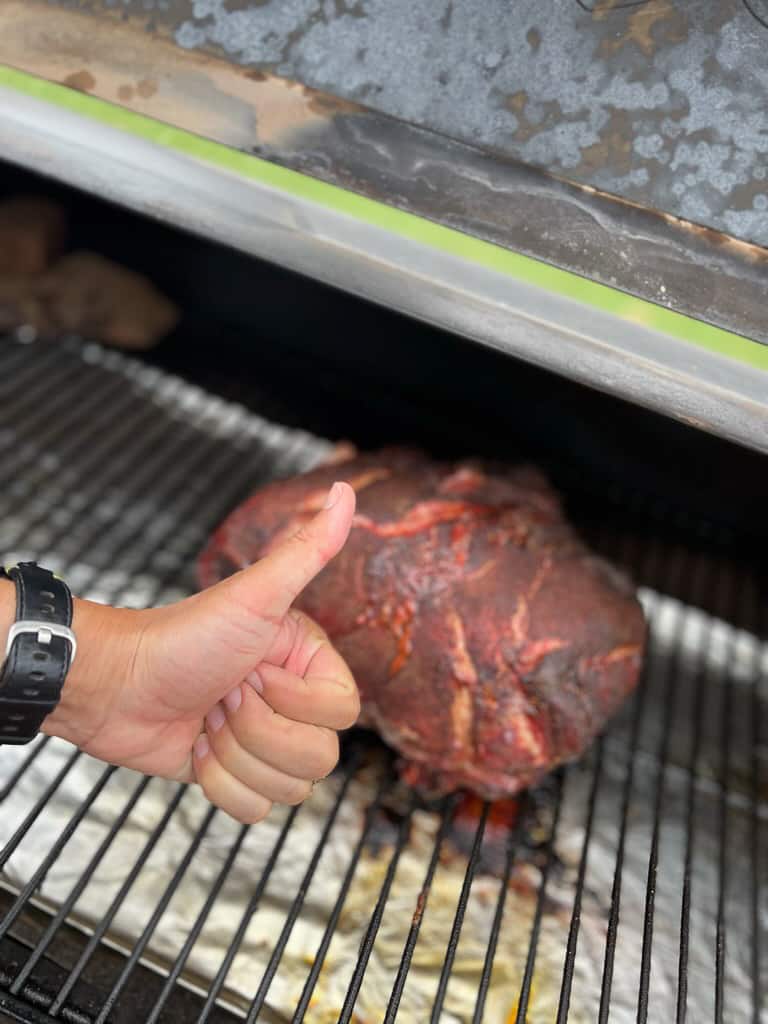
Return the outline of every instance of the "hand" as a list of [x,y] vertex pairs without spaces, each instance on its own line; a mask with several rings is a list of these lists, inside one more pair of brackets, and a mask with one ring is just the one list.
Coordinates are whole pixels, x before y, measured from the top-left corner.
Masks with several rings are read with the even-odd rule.
[[[139,611],[112,608],[76,600],[73,626],[78,637],[78,657],[68,677],[58,709],[44,722],[44,731],[71,740],[88,753],[114,764],[174,779],[199,782],[209,799],[240,821],[253,823],[267,815],[273,802],[298,803],[310,793],[312,782],[330,773],[339,758],[336,731],[353,725],[359,712],[359,697],[349,670],[317,623],[290,607],[303,588],[341,550],[350,529],[355,503],[354,491],[344,483],[331,488],[328,506],[303,530],[277,547],[259,562],[211,588],[169,607]],[[10,620],[13,594],[3,590]]]

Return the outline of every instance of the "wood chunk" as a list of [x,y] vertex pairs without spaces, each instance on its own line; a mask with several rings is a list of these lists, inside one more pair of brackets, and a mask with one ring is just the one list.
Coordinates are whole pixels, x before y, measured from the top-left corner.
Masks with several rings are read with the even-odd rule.
[[179,312],[176,306],[165,297],[143,276],[118,265],[95,253],[83,251],[68,254],[41,278],[37,292],[47,316],[59,330],[76,333],[121,348],[135,350],[149,349],[171,331],[178,321]]
[[66,235],[66,216],[64,210],[57,204],[44,199],[31,197],[17,197],[0,202],[0,275],[20,276],[42,274],[63,251]]
[[39,334],[46,335],[55,333],[54,326],[48,318],[37,290],[39,286],[39,278],[29,275],[18,275],[16,276],[0,276],[0,333],[11,331],[25,325],[32,327]]

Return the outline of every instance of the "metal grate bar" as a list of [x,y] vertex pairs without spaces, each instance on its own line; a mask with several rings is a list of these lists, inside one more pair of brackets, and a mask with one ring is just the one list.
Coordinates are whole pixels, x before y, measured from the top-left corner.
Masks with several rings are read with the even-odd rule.
[[555,773],[556,787],[556,797],[552,822],[546,845],[544,866],[542,870],[538,894],[529,939],[529,944],[514,1024],[526,1024],[534,970],[549,877],[556,858],[554,845],[559,823],[564,789],[565,772],[561,769]]
[[[134,465],[143,466],[143,472],[134,476],[134,485],[144,483],[143,494],[156,500],[172,494],[174,483],[164,471],[176,456],[176,447],[172,445],[162,445],[160,450],[166,455],[164,459],[152,459],[149,454],[154,450],[153,438],[149,437],[141,446],[134,446],[135,459],[119,467],[121,473],[132,471]],[[114,539],[110,552],[110,559],[114,562],[135,550],[138,554],[144,542],[142,536],[146,524],[138,519],[134,528],[127,531],[121,539],[121,522],[116,522],[105,530],[97,524],[83,539],[79,547],[68,555],[67,564],[74,567],[88,552],[92,560],[92,545],[97,541],[102,546]],[[184,464],[184,470],[196,471],[212,457],[216,449],[201,445],[196,458],[193,462]],[[82,574],[79,584],[81,590],[93,585],[98,578],[101,570],[94,564]],[[178,520],[174,519],[157,538],[158,550],[163,550],[167,541],[173,537]],[[238,455],[230,455],[229,459],[222,459],[219,474],[212,474],[222,478],[238,464]],[[164,580],[170,580],[178,570],[175,562],[169,571],[156,584],[153,599],[157,600],[157,592],[162,588]],[[120,603],[121,598],[128,593],[128,584],[112,590],[109,598],[115,603]],[[210,503],[221,501],[223,488],[213,485],[212,490],[214,497]],[[188,508],[195,505],[195,495],[190,495],[188,500],[179,510],[179,517]],[[153,484],[153,473],[164,475],[166,486],[160,487]],[[53,543],[61,543],[66,540],[67,531],[65,526]],[[212,484],[216,484],[217,480],[211,479]]]
[[102,919],[97,926],[79,958],[60,989],[49,1010],[51,1018],[58,1016],[64,1004],[102,938],[107,931],[120,907],[150,855],[157,844],[186,791],[186,786],[180,785],[165,812],[145,843],[136,861]]
[[21,344],[6,344],[2,344],[2,352],[0,352],[0,387],[5,391],[18,393],[16,385],[19,381],[23,384],[28,380],[39,381],[43,378],[41,372],[45,369],[46,364],[54,358],[54,350],[50,348],[45,349],[38,360],[30,360],[28,348]]
[[[0,1010],[15,1011],[11,1020],[24,1022],[24,1024],[50,1024],[50,1016],[46,1013],[51,1001],[50,996],[45,990],[32,984],[25,985],[20,998],[0,994]],[[92,1017],[74,1007],[65,1007],[61,1015],[64,1024],[92,1024]],[[0,989],[6,988],[10,980],[10,976],[0,967]],[[9,1017],[3,1017],[3,1024],[7,1024]]]
[[498,945],[510,881],[524,826],[529,814],[531,801],[530,794],[527,790],[521,797],[517,820],[507,839],[501,882],[499,886],[499,897],[496,902],[485,961],[477,992],[477,1000],[472,1018],[472,1024],[482,1024],[486,1001],[491,981],[491,975]]
[[432,1024],[438,1024],[444,1006],[447,989],[451,974],[472,885],[476,873],[490,808],[490,804],[485,800],[477,826],[472,848],[465,875],[447,948],[445,961],[439,978],[438,987],[430,1019]]
[[80,752],[74,749],[60,770],[48,785],[8,842],[0,853],[0,869],[4,867],[41,813],[51,797],[55,792],[80,756]]
[[[149,432],[141,446],[133,445],[128,449],[129,457],[117,457],[112,460],[111,472],[105,474],[107,484],[127,475],[131,476],[137,489],[137,498],[153,496],[162,498],[164,493],[172,493],[172,487],[158,488],[153,487],[153,474],[159,474],[164,478],[163,472],[181,451],[181,447],[173,445],[155,445],[163,428],[162,422],[160,427]],[[67,564],[71,566],[76,564],[88,554],[92,554],[92,547],[96,539],[101,546],[120,535],[123,523],[116,517],[105,529],[102,524],[96,523],[91,531],[85,535],[79,546],[67,555]],[[146,524],[139,521],[133,531],[112,546],[110,557],[113,562],[130,550],[130,546],[138,541]],[[95,564],[79,580],[80,589],[94,584],[102,570]],[[69,525],[65,523],[51,541],[53,546],[60,546],[67,537]],[[149,453],[162,452],[162,457],[152,458]],[[114,450],[113,438],[110,436],[110,451]],[[201,459],[207,453],[203,448]],[[84,442],[88,435],[83,435]]]
[[411,796],[407,810],[400,822],[397,837],[384,880],[368,927],[361,943],[358,957],[340,1014],[338,1024],[347,1024],[351,1021],[354,1008],[383,916],[387,900],[389,896],[401,855],[406,843],[412,815],[415,808],[415,797]]
[[455,796],[443,799],[440,813],[441,819],[423,882],[417,898],[416,906],[387,1009],[383,1024],[394,1024],[421,927],[422,920],[427,907],[432,883],[442,848],[452,822],[458,800]]
[[[709,687],[707,673],[704,667],[711,637],[707,636],[703,639],[697,663],[699,667],[694,676],[699,696],[696,704],[693,737],[688,764],[688,782],[685,800],[685,845],[680,924],[680,940],[678,958],[678,991],[676,1011],[676,1024],[684,1024],[687,1017],[688,971],[690,948],[690,921],[692,886],[693,852],[696,834],[695,812],[696,802],[696,766],[699,760],[702,742],[704,710]],[[706,565],[700,564],[699,577],[695,582],[694,590],[703,589],[710,574]]]
[[557,1017],[557,1024],[567,1024],[581,915],[581,910],[591,838],[594,822],[598,791],[601,779],[603,762],[603,736],[597,740],[588,804],[587,816],[577,878],[575,895],[566,947],[566,951]]
[[[79,368],[71,363],[51,372],[49,364],[61,363],[61,354],[53,347],[39,354],[37,359],[31,360],[27,351],[17,349],[18,359],[11,360],[11,366],[6,368],[2,380],[6,383],[0,390],[4,398],[4,412],[9,413],[9,424],[22,417],[33,426],[48,421],[44,411],[50,407],[48,402],[55,401],[62,392],[66,393],[68,382],[76,378]],[[28,410],[32,410],[32,415],[26,416]],[[58,404],[63,404],[59,397]]]
[[2,803],[9,795],[28,769],[39,756],[51,738],[44,736],[33,745],[28,755],[10,777],[7,782],[0,790],[0,803]]
[[611,903],[606,938],[606,945],[601,988],[598,1024],[607,1024],[609,1016],[616,948],[620,916],[623,872],[631,796],[635,783],[640,732],[646,706],[647,682],[645,678],[641,682],[632,710],[632,729],[627,759],[627,765],[621,801],[621,818],[616,860],[611,895]]
[[86,886],[141,796],[150,782],[149,777],[144,777],[139,782],[122,810],[113,821],[106,835],[66,899],[43,933],[10,987],[11,994],[17,995],[21,993],[23,987],[37,963],[46,951],[58,929],[69,915]]
[[366,810],[362,832],[351,856],[345,875],[316,954],[292,1020],[290,1024],[299,1024],[303,1021],[323,965],[362,854],[388,786],[391,782],[391,776],[387,774],[380,778],[376,794]]
[[[63,416],[67,419],[70,413],[61,399],[60,382],[56,374],[48,378],[39,378],[30,372],[12,377],[13,389],[0,390],[4,403],[4,418],[8,425],[0,441],[0,451],[10,454],[9,463],[14,467],[18,466],[24,457],[29,464],[29,449],[19,443],[19,436],[13,424],[20,422],[28,423],[36,433],[43,425],[51,423],[51,414],[64,406]],[[64,385],[63,394],[67,392],[67,379],[72,379],[76,376],[70,367],[70,372],[64,374]],[[31,377],[31,383],[26,381]]]
[[170,901],[176,893],[179,885],[209,828],[217,810],[213,805],[207,812],[170,881],[163,896],[156,906],[148,922],[126,961],[125,965],[109,993],[105,998],[101,1009],[96,1018],[95,1024],[104,1024],[119,995],[143,953],[153,932],[164,913]]
[[280,934],[246,1018],[247,1024],[254,1024],[263,1008],[266,996],[304,902],[305,898],[321,857],[325,850],[329,836],[360,760],[360,753],[358,749],[351,759],[338,792],[298,889],[297,894],[290,907]]
[[[653,828],[648,866],[639,986],[637,1024],[645,1024],[648,1015],[649,993],[651,970],[651,953],[653,938],[656,888],[659,859],[660,834],[671,733],[672,715],[666,714],[659,744],[657,773],[653,815]],[[665,702],[668,706],[674,702],[675,680],[678,667],[676,657],[668,657],[664,659],[662,671],[662,688],[665,695]]]
[[[753,1003],[753,1015],[752,1024],[760,1024],[761,1009],[767,1000],[761,976],[766,962],[763,926],[761,922],[761,910],[764,901],[765,873],[760,869],[768,860],[768,850],[761,854],[760,833],[760,794],[761,777],[760,760],[762,711],[760,707],[760,687],[765,682],[761,666],[757,662],[754,666],[754,684],[751,695],[750,706],[752,723],[750,764],[751,768],[750,794],[749,845],[751,856],[751,898],[750,902],[752,934],[750,969]],[[750,609],[749,620],[758,630],[761,626],[759,609]]]
[[[175,444],[166,444],[159,449],[164,456],[160,459],[147,458],[147,452],[154,451],[151,443],[134,448],[135,458],[128,467],[120,467],[123,474],[135,464],[142,466],[142,472],[133,477],[138,499],[145,495],[160,503],[166,496],[173,498],[175,515],[165,530],[155,534],[154,541],[156,550],[163,551],[178,529],[178,524],[194,511],[197,519],[201,518],[214,520],[216,511],[223,505],[227,508],[243,490],[246,481],[266,463],[270,452],[265,448],[255,458],[244,462],[240,450],[228,448],[222,456],[220,443],[215,437],[203,444],[196,444],[193,458],[182,459],[177,456],[190,439],[185,432],[180,431]],[[143,559],[145,524],[139,521],[134,529],[111,546],[110,555],[112,560],[123,557],[134,551]],[[154,586],[148,596],[149,602],[157,600],[162,588],[178,574],[178,565],[173,561],[164,573],[157,574]],[[128,593],[130,583],[111,591],[110,598],[116,604]],[[72,565],[84,555],[91,541],[88,537],[76,552],[68,558]],[[94,584],[100,571],[95,565],[81,582],[81,586]],[[110,533],[99,533],[100,544],[120,533],[120,523],[115,521]],[[198,429],[204,428],[207,420],[214,416],[214,410],[207,408],[197,423]],[[183,492],[184,501],[175,500],[178,484],[189,481]],[[243,441],[253,434],[253,430],[246,428],[238,435]],[[201,474],[212,462],[216,465],[215,471]],[[199,493],[203,479],[207,498],[201,497]],[[175,465],[175,471],[165,472],[169,464]],[[164,481],[162,486],[157,485],[158,476]]]
[[[71,430],[81,422],[83,415],[90,417],[94,409],[100,410],[104,421],[97,421],[94,426],[104,425],[110,422],[113,407],[110,403],[114,396],[121,392],[120,381],[108,376],[90,391],[76,408],[71,408],[71,390],[67,386],[67,378],[76,379],[77,374],[71,370],[66,371],[49,386],[50,396],[44,388],[36,397],[35,415],[24,418],[25,434],[34,437],[36,444],[20,444],[11,433],[4,447],[16,447],[15,453],[4,460],[4,471],[8,479],[19,481],[5,497],[2,510],[13,508],[13,502],[18,500],[18,493],[32,493],[39,481],[49,476],[49,470],[40,461],[40,453],[54,447],[62,439],[68,439]],[[71,450],[71,440],[63,447],[66,454],[68,444]],[[48,425],[38,429],[38,424]]]
[[[188,472],[194,472],[210,458],[215,448],[214,442],[200,447],[195,458],[189,462],[180,458],[189,437],[188,431],[181,429],[169,443],[161,445],[143,444],[130,449],[130,457],[120,467],[121,475],[131,472],[135,500],[150,499],[154,502],[161,502],[174,494]],[[109,558],[112,562],[121,557],[140,541],[146,528],[146,523],[139,520],[132,530],[124,531],[124,522],[117,516],[98,536],[98,541],[102,548],[109,547]],[[80,582],[80,586],[92,586],[102,569],[95,563]],[[72,562],[82,558],[90,540],[86,540],[70,558]]]
[[[631,718],[632,722],[621,801],[619,834],[611,893],[611,901],[606,936],[606,941],[597,1024],[606,1024],[609,1018],[617,942],[620,918],[623,875],[631,799],[635,785],[641,728],[645,718],[649,685],[648,670],[653,644],[651,636],[647,656],[638,688],[632,700]],[[644,567],[647,578],[655,578],[654,572],[659,560],[658,543],[650,543]],[[633,564],[634,560],[624,548],[624,564]]]
[[244,824],[240,829],[197,917],[176,959],[169,972],[165,983],[147,1019],[146,1024],[155,1024],[169,998],[193,947],[195,945],[236,859],[250,826]]
[[[5,546],[10,547],[20,543],[26,546],[34,536],[34,531],[48,522],[55,508],[56,516],[65,520],[56,537],[57,542],[66,535],[70,527],[70,518],[62,508],[56,508],[65,490],[70,471],[68,464],[81,450],[91,446],[93,442],[89,434],[76,429],[76,417],[94,410],[94,429],[98,429],[112,444],[109,428],[115,413],[121,411],[116,405],[113,395],[116,388],[94,391],[87,409],[80,408],[72,421],[61,420],[58,424],[56,436],[50,439],[51,444],[63,437],[64,441],[58,448],[56,459],[57,469],[55,475],[43,459],[31,470],[24,471],[24,466],[6,467],[6,472],[21,477],[21,491],[30,497],[45,493],[47,499],[38,503],[37,510],[20,521],[15,532],[9,531],[5,537]],[[12,515],[20,498],[15,487],[4,496],[4,500],[0,504],[0,515]],[[104,451],[98,450],[101,461],[107,461],[108,451],[106,445]],[[28,457],[27,462],[38,462],[38,452],[34,452]],[[99,462],[93,459],[93,468],[97,467]]]
[[197,1024],[204,1024],[209,1018],[236,954],[244,938],[248,926],[257,909],[275,865],[284,845],[289,832],[298,811],[298,807],[293,807],[288,814],[275,844],[268,859],[259,881],[248,903],[221,965],[209,988],[206,1001],[198,1018]]
[[[216,511],[223,503],[229,507],[243,491],[247,479],[262,468],[268,457],[266,451],[251,461],[244,470],[242,455],[236,451],[232,457],[219,459],[216,470],[207,474],[206,482],[207,500],[200,497],[196,490],[188,489],[186,501],[177,504],[176,511],[181,520],[195,508],[198,517],[214,520]],[[165,571],[157,574],[156,581],[148,596],[150,601],[156,601],[164,588],[177,574],[178,568],[174,565]],[[186,471],[195,471],[209,463],[212,452],[203,450],[192,466],[187,465]],[[176,524],[171,524],[168,530],[158,535],[156,542],[160,551],[174,532]],[[120,553],[125,553],[130,543],[141,540],[141,531],[137,531],[126,542]],[[128,589],[127,585],[115,591],[113,599],[118,603]]]
[[[136,400],[124,387],[119,389],[117,401],[112,400],[113,388],[98,393],[100,407],[93,419],[89,418],[87,430],[81,427],[74,432],[68,424],[66,431],[68,443],[59,447],[58,454],[63,463],[79,457],[77,475],[87,477],[99,471],[99,487],[102,493],[126,470],[124,460],[113,457],[134,432],[141,431],[145,426],[149,428],[148,442],[158,440],[163,428],[162,420],[158,425],[153,409],[148,409],[134,418],[127,413]],[[50,515],[50,508],[43,506],[37,516],[26,519],[10,542],[17,543],[20,538],[46,522]],[[56,546],[67,534],[70,524],[67,520],[50,542]],[[127,451],[134,452],[136,446],[130,446]],[[35,482],[30,480],[30,490]],[[78,413],[78,420],[82,413],[82,408]],[[118,427],[111,426],[117,420]],[[94,442],[94,432],[98,439]]]
[[[721,682],[721,738],[720,791],[718,803],[719,825],[718,860],[718,888],[715,957],[715,1024],[723,1024],[726,947],[725,916],[725,904],[728,885],[728,848],[729,834],[728,783],[731,761],[731,735],[733,682],[730,674],[726,673]],[[720,588],[721,613],[730,607],[730,579],[722,575]]]
[[10,910],[0,922],[0,939],[4,936],[24,908],[28,900],[72,836],[74,832],[104,788],[116,769],[112,766],[107,766],[91,790],[86,796],[28,882],[22,889]]

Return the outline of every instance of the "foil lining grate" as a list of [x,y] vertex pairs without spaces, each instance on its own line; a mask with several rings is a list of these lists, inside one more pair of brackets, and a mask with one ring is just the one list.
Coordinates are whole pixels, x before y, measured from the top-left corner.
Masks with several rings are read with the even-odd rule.
[[[365,735],[350,737],[340,771],[300,809],[278,809],[260,826],[245,829],[209,808],[197,790],[109,768],[54,740],[0,752],[0,1006],[21,1020],[117,1021],[325,1021],[480,1022],[766,1021],[768,782],[768,652],[752,579],[661,538],[641,538],[613,523],[590,531],[606,555],[631,566],[639,579],[653,637],[642,687],[583,761],[556,774],[510,809],[454,798],[425,807],[395,781],[389,753]],[[137,607],[176,599],[194,588],[193,559],[210,531],[231,506],[262,480],[308,468],[328,451],[327,442],[276,425],[137,361],[77,341],[27,346],[0,342],[0,549],[6,562],[36,556],[65,575],[82,596]],[[716,596],[717,616],[698,610],[696,595]]]

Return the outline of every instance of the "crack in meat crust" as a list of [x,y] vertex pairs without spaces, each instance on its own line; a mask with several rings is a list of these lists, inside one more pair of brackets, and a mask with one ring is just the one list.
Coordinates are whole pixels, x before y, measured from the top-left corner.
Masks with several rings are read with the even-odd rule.
[[261,557],[272,545],[301,526],[320,506],[334,477],[342,475],[358,492],[358,508],[346,548],[303,594],[298,605],[322,624],[356,675],[363,703],[362,723],[373,727],[405,757],[405,779],[437,794],[463,786],[491,799],[511,795],[562,762],[579,756],[636,683],[646,637],[642,612],[627,579],[587,550],[564,519],[557,497],[539,473],[523,466],[492,473],[476,463],[440,464],[417,452],[395,450],[347,459],[340,474],[337,466],[324,466],[300,477],[266,486],[234,512],[216,532],[200,561],[200,580],[205,586]]

